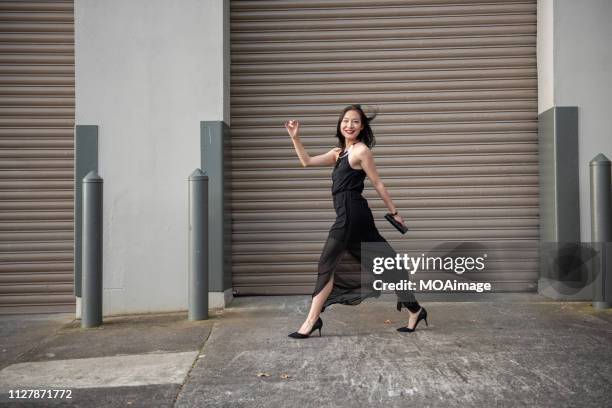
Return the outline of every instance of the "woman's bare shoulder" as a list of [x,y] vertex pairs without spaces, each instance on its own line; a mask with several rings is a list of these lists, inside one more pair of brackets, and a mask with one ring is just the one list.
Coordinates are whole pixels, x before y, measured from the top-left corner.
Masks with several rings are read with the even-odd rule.
[[365,143],[361,142],[355,144],[353,148],[355,153],[359,156],[367,155],[371,155],[371,150]]

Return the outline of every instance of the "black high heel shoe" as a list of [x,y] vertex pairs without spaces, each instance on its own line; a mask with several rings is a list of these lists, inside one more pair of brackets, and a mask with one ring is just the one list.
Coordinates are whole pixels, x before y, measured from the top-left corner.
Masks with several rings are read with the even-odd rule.
[[320,317],[318,319],[313,326],[311,330],[308,334],[304,334],[300,333],[297,331],[289,334],[288,337],[294,338],[297,339],[304,339],[310,337],[310,336],[314,331],[318,329],[319,331],[319,336],[321,336],[321,329],[323,325],[323,323]]
[[416,328],[421,320],[424,320],[426,325],[428,326],[427,317],[427,312],[425,308],[421,306],[421,309],[417,318],[414,328],[403,327],[397,328],[398,333],[399,332],[413,332],[417,329]]

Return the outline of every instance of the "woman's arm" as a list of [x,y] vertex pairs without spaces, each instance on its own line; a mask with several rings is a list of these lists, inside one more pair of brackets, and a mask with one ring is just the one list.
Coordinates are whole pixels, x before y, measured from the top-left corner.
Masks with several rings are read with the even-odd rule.
[[323,166],[332,165],[336,162],[340,149],[336,148],[332,149],[326,153],[311,157],[306,151],[299,137],[299,122],[295,121],[289,121],[284,124],[290,136],[299,159],[303,167],[312,166]]
[[366,173],[372,184],[383,201],[391,214],[398,213],[394,217],[397,221],[404,225],[406,225],[402,217],[398,212],[384,184],[380,178],[377,171],[373,156],[370,150],[367,146],[360,144],[358,149],[354,152],[360,166]]

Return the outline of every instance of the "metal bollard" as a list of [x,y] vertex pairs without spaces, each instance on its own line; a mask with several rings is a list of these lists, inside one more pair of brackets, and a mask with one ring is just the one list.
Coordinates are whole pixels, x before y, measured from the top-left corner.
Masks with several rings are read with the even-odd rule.
[[600,251],[600,256],[596,258],[594,273],[595,273],[593,306],[597,309],[603,309],[612,307],[612,273],[610,264],[610,260],[607,259],[609,244],[612,240],[611,187],[611,161],[604,155],[599,153],[590,163],[591,212],[591,241]]
[[102,324],[102,292],[103,288],[102,263],[102,215],[103,193],[103,180],[95,171],[91,171],[83,178],[82,215],[82,306],[81,328],[97,327]]
[[202,320],[208,318],[208,176],[199,169],[196,169],[189,177],[189,257],[188,305],[189,303],[188,316],[188,320]]

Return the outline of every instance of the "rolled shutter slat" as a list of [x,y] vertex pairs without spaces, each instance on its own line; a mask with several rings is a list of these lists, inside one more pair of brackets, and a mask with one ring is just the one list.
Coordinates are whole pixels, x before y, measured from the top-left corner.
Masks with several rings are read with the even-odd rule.
[[[368,30],[366,39],[386,40],[392,38],[429,39],[427,38],[444,39],[460,37],[478,37],[482,38],[505,35],[532,35],[536,33],[536,27],[532,24],[511,24],[513,25],[446,27],[423,27],[399,28],[390,28],[383,30]],[[363,40],[363,32],[354,30],[336,30],[331,33],[327,31],[284,31],[280,37],[277,31],[235,31],[231,34],[233,39],[232,50],[245,50],[240,46],[244,43],[256,44],[262,42],[278,41],[282,43],[300,41],[308,44],[314,41],[330,41],[330,37],[335,41]]]
[[74,161],[73,134],[75,111],[74,76],[74,1],[2,1],[0,8],[0,313],[74,311],[73,262],[74,231],[73,198]]
[[[472,70],[464,72],[453,72],[453,79],[448,78],[449,73],[426,72],[416,72],[412,73],[394,72],[386,73],[385,77],[395,80],[388,83],[361,83],[355,98],[377,93],[386,98],[400,98],[407,93],[419,92],[423,95],[429,95],[433,98],[439,98],[440,92],[449,91],[455,91],[474,92],[480,90],[502,90],[515,89],[518,93],[524,89],[537,90],[537,79],[533,77],[531,70],[521,69],[501,69],[496,71],[484,70]],[[355,86],[343,77],[338,79],[332,88],[334,92],[330,92],[330,86],[322,85],[304,78],[304,83],[291,83],[293,93],[283,95],[283,90],[289,83],[283,83],[279,80],[263,84],[252,84],[252,78],[246,77],[236,77],[231,80],[236,84],[232,88],[233,96],[242,96],[232,104],[238,106],[251,104],[257,106],[272,97],[279,98],[292,98],[293,102],[307,102],[316,103],[318,97],[324,102],[331,98],[342,98],[337,92],[350,91],[355,93]],[[419,79],[428,79],[426,83],[418,82]],[[262,77],[261,82],[266,81],[270,78]],[[247,95],[251,95],[255,99],[249,99]],[[246,83],[250,78],[251,82]],[[327,78],[318,78],[322,80]]]
[[23,283],[25,279],[29,283],[72,283],[73,279],[72,273],[58,273],[24,274],[16,273],[12,274],[6,273],[2,273],[0,276],[0,285],[9,285],[19,283]]
[[[287,241],[279,248],[272,246],[267,243],[237,243],[234,247],[242,253],[236,255],[238,258],[244,260],[253,255],[269,255],[284,256],[288,254],[307,253],[319,253],[325,242],[305,242]],[[492,254],[499,254],[500,258],[516,257],[523,253],[528,257],[533,258],[538,256],[538,251],[537,247],[532,240],[491,240],[486,242],[487,251]],[[397,238],[397,235],[391,235],[388,240],[391,245],[403,243],[404,247],[414,252],[418,255],[424,252],[432,251],[440,242],[434,241],[420,240],[418,241],[401,238]],[[276,238],[283,239],[280,235]]]
[[311,293],[316,276],[316,263],[334,215],[330,194],[330,168],[301,168],[283,124],[286,119],[300,119],[302,141],[311,155],[322,154],[334,146],[337,116],[346,104],[356,102],[377,107],[380,114],[372,123],[377,140],[374,154],[379,173],[412,230],[402,240],[382,217],[386,210],[368,181],[365,193],[380,231],[392,244],[418,251],[443,243],[480,242],[491,257],[484,280],[491,281],[498,291],[534,290],[537,277],[539,209],[538,182],[536,36],[536,1],[504,2],[498,0],[466,3],[460,0],[396,1],[345,0],[292,2],[283,0],[231,1],[231,151],[228,157],[231,186],[233,285],[238,294],[274,294]]
[[[404,211],[408,211],[414,208],[446,208],[450,207],[457,208],[484,207],[512,207],[518,205],[528,207],[534,207],[538,206],[538,197],[531,195],[522,195],[513,197],[509,196],[497,197],[439,197],[435,198],[427,197],[404,199],[393,199],[396,206]],[[258,201],[236,202],[232,203],[232,210],[237,212],[242,211],[281,211],[285,210],[298,211],[321,209],[326,209],[330,211],[330,217],[333,217],[333,208],[331,203],[313,199],[306,199],[304,200],[295,200],[282,202],[274,201]],[[384,205],[371,199],[370,207],[373,209],[383,208]],[[2,202],[0,202],[0,208],[2,208]],[[59,204],[57,208],[63,208]]]
[[0,201],[0,210],[4,211],[6,210],[10,211],[19,210],[31,210],[38,211],[47,210],[51,211],[62,210],[69,210],[73,209],[73,201],[71,200],[62,201],[58,200],[51,200],[45,201],[38,200],[34,201]]
[[[418,16],[414,18],[407,16],[396,17],[393,13],[393,8],[384,9],[389,12],[386,17],[376,17],[359,20],[359,29],[363,30],[387,28],[402,28],[425,27],[457,25],[457,26],[476,25],[517,24],[536,23],[535,10],[533,6],[530,11],[523,14],[489,15],[480,15],[477,8],[469,8],[476,13],[472,15],[438,16]],[[298,30],[328,30],[355,29],[355,23],[346,13],[342,19],[335,18],[310,20],[304,19],[294,19],[287,21],[283,19],[237,20],[233,19],[232,24],[234,31],[252,31],[263,30],[267,31]]]
[[[535,57],[525,57],[520,54],[516,56],[501,58],[497,56],[489,58],[474,58],[469,61],[451,56],[445,59],[443,54],[429,60],[424,59],[389,61],[365,61],[348,64],[328,62],[312,63],[292,63],[288,62],[270,63],[235,64],[232,69],[232,73],[236,75],[256,74],[261,75],[283,74],[288,71],[294,71],[297,75],[291,78],[298,80],[303,76],[321,73],[328,75],[332,73],[345,77],[345,82],[349,79],[345,74],[374,70],[378,71],[381,76],[387,71],[426,70],[457,70],[473,68],[481,68],[494,69],[504,67],[514,67],[535,66],[536,62]],[[67,68],[57,67],[57,72],[69,72]],[[36,67],[31,67],[29,72],[34,73],[41,70]],[[13,73],[15,68],[13,70],[7,69],[7,73]]]

